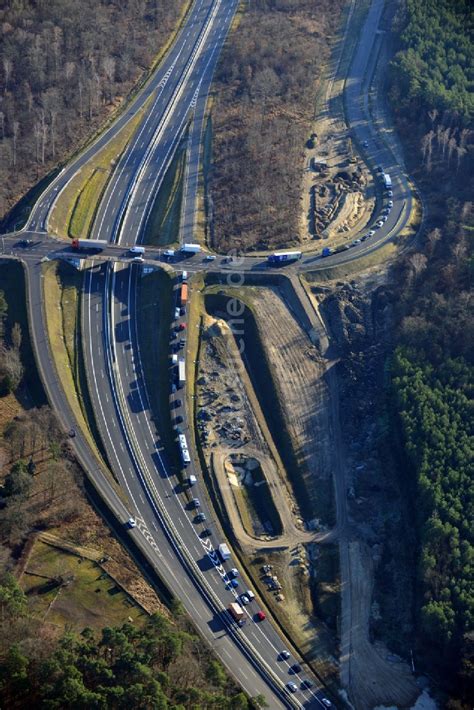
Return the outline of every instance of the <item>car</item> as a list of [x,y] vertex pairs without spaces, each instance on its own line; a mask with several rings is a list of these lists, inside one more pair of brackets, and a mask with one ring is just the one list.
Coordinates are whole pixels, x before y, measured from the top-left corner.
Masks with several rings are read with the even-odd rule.
[[252,601],[255,599],[255,595],[253,591],[252,590],[248,590],[247,589],[246,594],[251,602]]
[[71,428],[68,433],[68,435],[70,438],[74,438],[76,436],[76,432],[74,428]]
[[381,220],[379,220],[377,221],[375,226],[378,228],[381,228],[379,227],[383,226],[383,221]]
[[177,343],[177,349],[183,349],[185,346],[185,342],[186,341],[182,340]]
[[309,689],[313,687],[313,683],[312,681],[308,679],[304,679],[301,683],[301,689]]
[[291,666],[290,665],[289,672],[291,674],[296,674],[300,673],[302,669],[300,664],[298,663],[296,663]]
[[266,615],[265,612],[260,610],[256,613],[256,617],[258,621],[262,621],[266,619]]
[[374,235],[375,233],[375,229],[374,231],[373,229],[368,232],[368,237],[370,237]]
[[174,422],[175,424],[179,424],[183,422],[183,417],[180,415],[179,415],[175,417]]
[[369,144],[367,140],[365,140],[362,145],[363,145],[364,148],[366,148],[370,145]]
[[238,581],[234,579],[232,579],[226,583],[226,589],[234,589],[238,587],[239,585]]
[[325,697],[321,697],[320,699],[323,704],[324,705],[329,708],[332,707],[332,704],[330,700]]
[[250,600],[246,594],[241,594],[240,597],[240,603],[245,606],[249,604],[250,602]]
[[184,306],[180,308],[180,315],[183,316],[186,314],[186,306],[185,308]]
[[230,578],[235,578],[239,577],[239,572],[236,568],[232,568],[228,573]]
[[204,513],[200,512],[195,518],[195,522],[198,523],[204,522],[206,521],[206,517]]
[[204,257],[204,261],[212,261],[216,259],[216,255],[211,255],[209,254]]
[[288,691],[292,693],[296,693],[298,689],[296,683],[295,683],[291,681],[285,684]]
[[289,659],[291,654],[290,653],[288,650],[282,650],[279,655],[279,657],[280,659],[285,660]]
[[380,220],[383,224],[384,223],[387,221],[387,216],[385,215],[383,215]]
[[391,199],[388,203],[388,207],[392,208],[393,206],[393,202]]
[[183,428],[181,426],[177,425],[175,425],[174,428],[177,434],[182,434],[183,432]]
[[361,239],[360,238],[355,240],[354,240],[351,245],[351,246],[355,246],[361,243]]
[[364,235],[361,239],[361,242],[365,242],[368,239],[369,235],[368,234]]
[[388,215],[390,213],[390,209],[391,208],[388,207],[384,208],[381,212],[382,215]]
[[381,173],[380,174],[384,172],[383,167],[381,166],[377,166],[377,170],[376,168],[377,173]]
[[130,528],[135,528],[137,524],[135,519],[132,517],[130,517],[127,522],[127,526]]
[[184,323],[180,323],[177,329],[178,331],[182,331],[186,329],[186,324]]
[[206,538],[212,536],[212,532],[209,528],[205,528],[200,534],[201,539],[202,538]]
[[193,498],[191,502],[191,507],[195,508],[199,508],[200,506],[200,500],[197,498]]
[[138,263],[143,263],[144,261],[144,260],[143,256],[134,256],[132,260],[133,262]]
[[174,318],[177,319],[180,317],[180,308],[176,307],[174,313]]
[[172,383],[171,387],[171,391],[173,394],[176,393],[177,389],[177,385],[174,383]]
[[392,196],[393,198],[393,192],[392,190],[388,190],[386,194],[387,194],[387,196],[391,198]]
[[17,246],[25,248],[30,246],[33,244],[33,240],[29,239],[23,239],[19,241],[16,246]]

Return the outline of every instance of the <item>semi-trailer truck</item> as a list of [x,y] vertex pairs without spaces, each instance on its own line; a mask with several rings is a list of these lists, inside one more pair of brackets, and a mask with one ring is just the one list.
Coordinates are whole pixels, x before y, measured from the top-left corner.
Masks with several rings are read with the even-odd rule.
[[199,253],[201,250],[201,246],[200,244],[190,243],[186,243],[181,246],[180,251],[183,253],[190,253],[188,254]]
[[276,252],[268,257],[269,263],[275,264],[288,262],[295,261],[300,259],[302,255],[302,251],[290,251],[286,252]]
[[104,249],[108,244],[107,240],[80,239],[73,239],[71,245],[73,249],[84,249],[100,251]]

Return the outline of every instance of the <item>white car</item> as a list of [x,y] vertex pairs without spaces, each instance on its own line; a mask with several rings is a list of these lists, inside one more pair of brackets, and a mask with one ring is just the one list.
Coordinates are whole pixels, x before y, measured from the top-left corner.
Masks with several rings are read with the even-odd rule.
[[374,235],[375,233],[375,229],[374,231],[373,229],[368,232],[368,237],[370,237]]
[[324,697],[322,699],[321,697],[321,702],[327,707],[329,708],[332,707],[332,704],[330,700]]
[[174,317],[175,319],[179,319],[180,315],[180,308],[176,307],[174,313]]
[[381,220],[379,220],[377,221],[375,226],[378,228],[382,227],[383,225],[383,221]]
[[393,207],[393,202],[391,199],[388,203],[388,207],[391,208]]
[[357,239],[352,242],[351,246],[354,246],[361,243],[361,239]]
[[253,591],[249,590],[248,589],[245,593],[247,597],[248,597],[250,601],[253,601],[255,599],[255,595]]
[[132,517],[130,517],[127,522],[128,527],[131,528],[135,528],[137,524],[135,519]]
[[212,261],[216,259],[216,255],[207,255],[204,257],[204,261]]

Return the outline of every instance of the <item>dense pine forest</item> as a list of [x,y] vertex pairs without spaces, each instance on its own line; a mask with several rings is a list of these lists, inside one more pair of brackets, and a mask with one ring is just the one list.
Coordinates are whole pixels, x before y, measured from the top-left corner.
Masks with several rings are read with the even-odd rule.
[[471,3],[461,0],[408,0],[395,21],[400,33],[400,49],[394,62],[390,91],[394,116],[406,148],[407,162],[422,191],[426,213],[426,228],[416,251],[405,258],[399,268],[399,323],[396,348],[392,362],[392,407],[393,437],[404,462],[405,484],[413,496],[413,513],[418,539],[416,591],[416,649],[420,665],[434,674],[449,697],[446,708],[467,708],[474,693],[474,647],[472,637],[474,628],[473,557],[474,483],[472,473],[472,416],[474,336],[472,299],[474,214],[472,205],[474,152],[474,98],[473,89],[474,51],[471,35],[474,17]]

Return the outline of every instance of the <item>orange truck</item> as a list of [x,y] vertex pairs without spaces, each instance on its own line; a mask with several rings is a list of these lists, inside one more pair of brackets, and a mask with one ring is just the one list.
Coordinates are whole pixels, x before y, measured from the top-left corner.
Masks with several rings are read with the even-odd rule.
[[187,284],[183,283],[181,286],[180,293],[180,300],[181,306],[186,306],[188,298],[188,288]]

